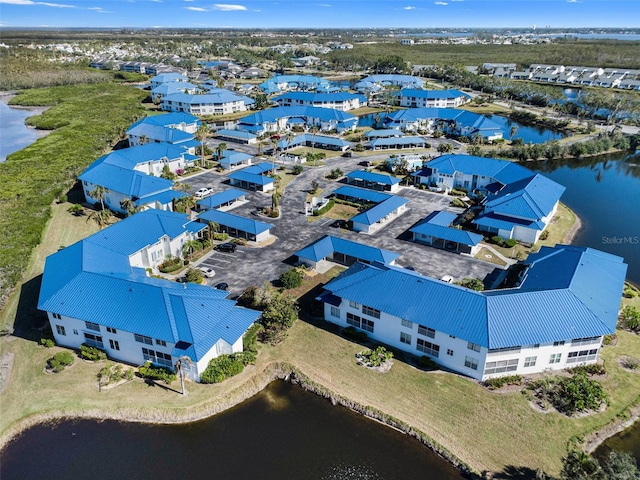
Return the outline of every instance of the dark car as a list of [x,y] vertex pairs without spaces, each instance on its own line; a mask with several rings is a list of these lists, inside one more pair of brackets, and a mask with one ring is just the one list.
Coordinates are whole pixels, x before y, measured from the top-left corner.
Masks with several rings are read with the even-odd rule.
[[176,282],[181,283],[186,283],[187,281],[186,275],[181,277],[176,277]]
[[232,253],[236,251],[237,245],[233,243],[221,243],[223,244],[219,244],[216,248],[218,251],[223,252]]
[[227,283],[223,282],[222,282],[215,285],[214,288],[220,290],[224,290],[224,291],[228,290],[229,286]]
[[335,221],[331,223],[331,227],[336,228],[346,228],[347,224],[347,221],[345,220],[335,220]]
[[372,166],[372,162],[367,160],[364,160],[360,162],[359,161],[359,165],[367,167],[371,167]]

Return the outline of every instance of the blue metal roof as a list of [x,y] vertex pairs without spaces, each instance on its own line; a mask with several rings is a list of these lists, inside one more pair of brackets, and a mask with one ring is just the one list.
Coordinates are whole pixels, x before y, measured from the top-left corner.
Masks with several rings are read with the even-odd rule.
[[326,285],[325,289],[335,296],[371,307],[401,318],[424,325],[450,335],[493,349],[604,335],[615,331],[619,304],[627,267],[622,258],[592,249],[560,245],[554,247],[543,247],[538,254],[532,254],[527,263],[531,265],[520,288],[477,292],[429,278],[400,268],[389,266],[356,264]]
[[240,181],[244,181],[252,184],[261,185],[267,185],[274,182],[274,178],[264,175],[246,172],[246,169],[234,172],[233,172],[228,175],[229,178],[235,180]]
[[409,75],[397,74],[377,74],[366,77],[360,81],[363,82],[367,82],[385,84],[391,84],[411,86],[421,87],[425,82],[420,78]]
[[390,196],[392,197],[378,204],[366,211],[357,215],[350,220],[354,223],[358,223],[366,225],[373,225],[409,201],[399,196]]
[[364,95],[340,91],[333,93],[296,92],[288,92],[273,99],[274,101],[278,102],[281,100],[298,100],[312,103],[321,102],[338,102],[351,100],[357,98],[361,100],[367,100]]
[[422,234],[454,242],[461,244],[474,246],[479,244],[483,240],[483,236],[474,233],[459,229],[453,228],[449,226],[455,219],[458,216],[450,212],[438,211],[434,211],[416,226],[410,229],[411,232]]
[[244,172],[259,175],[263,175],[268,172],[275,170],[274,164],[266,162],[262,162],[248,167],[241,171]]
[[441,90],[408,89],[401,89],[396,95],[400,97],[411,97],[429,99],[453,99],[461,97],[472,98],[467,94],[455,89]]
[[382,174],[371,172],[364,170],[357,170],[348,173],[346,177],[350,179],[367,181],[381,184],[386,185],[394,185],[400,183],[400,179],[389,175]]
[[195,160],[197,157],[188,153],[182,146],[165,143],[150,143],[142,145],[116,150],[97,159],[108,164],[130,169],[134,169],[137,165],[151,161],[158,161],[164,158],[171,160],[176,160],[182,158],[188,162]]
[[175,93],[166,96],[164,100],[188,104],[189,105],[217,105],[242,101],[246,105],[253,104],[254,100],[244,96],[240,96],[228,90],[216,90],[215,93],[197,94],[179,93]]
[[426,141],[423,137],[417,136],[405,136],[401,137],[392,137],[376,138],[369,141],[373,149],[380,146],[399,146],[400,148],[415,147],[421,147],[425,145]]
[[212,222],[255,235],[262,233],[271,229],[273,225],[226,212],[213,209],[200,213],[199,218],[208,222]]
[[398,129],[382,129],[380,130],[373,130],[365,132],[365,137],[368,139],[374,138],[389,137],[403,137],[405,133]]
[[243,191],[235,189],[228,189],[221,192],[216,193],[203,199],[198,201],[197,203],[201,208],[210,209],[217,208],[223,204],[233,201],[246,195]]
[[194,91],[200,90],[197,85],[188,82],[180,81],[175,81],[173,82],[163,83],[157,86],[150,91],[154,95],[162,95],[163,97],[177,93],[185,92],[185,90]]
[[153,83],[170,83],[168,82],[184,83],[187,81],[187,77],[179,73],[173,72],[161,74],[151,77],[150,81]]
[[541,221],[526,220],[498,215],[493,213],[486,214],[483,214],[475,218],[472,223],[476,225],[488,228],[496,228],[509,231],[512,231],[514,227],[520,226],[538,230],[544,230],[545,224]]
[[238,130],[222,129],[217,130],[216,134],[221,137],[236,138],[244,140],[251,140],[257,138],[256,136],[250,133]]
[[473,174],[488,177],[496,180],[506,185],[535,175],[532,171],[513,162],[484,157],[460,154],[447,154],[433,159],[427,163],[426,167],[438,172],[452,175],[456,173]]
[[165,142],[173,144],[178,144],[186,142],[194,138],[193,134],[180,130],[169,127],[143,123],[141,124],[135,124],[126,131],[127,135],[140,137],[145,136],[150,141]]
[[86,181],[95,185],[100,185],[111,191],[120,193],[134,200],[142,198],[165,191],[170,190],[173,185],[173,181],[166,179],[145,174],[141,172],[103,163],[99,160],[94,163],[78,177],[81,181]]
[[303,133],[294,137],[290,142],[286,139],[279,140],[276,146],[280,149],[282,149],[297,145],[309,143],[314,143],[316,147],[323,145],[330,145],[340,147],[340,148],[351,145],[341,138],[324,135],[314,135],[310,133]]
[[200,122],[197,117],[190,114],[179,112],[173,112],[171,113],[166,113],[148,116],[131,125],[132,127],[144,124],[167,127],[184,124],[189,125],[194,124],[198,125]]
[[384,264],[390,263],[401,255],[394,252],[373,247],[337,237],[326,235],[311,244],[294,253],[300,260],[308,259],[316,262],[322,260],[336,252],[353,257],[368,262],[380,262]]
[[221,165],[236,165],[254,157],[243,152],[230,150],[226,150],[222,158],[220,160]]
[[367,202],[378,203],[382,202],[392,197],[392,195],[373,190],[346,185],[347,186],[342,186],[332,192],[335,195],[342,195],[346,197],[349,197]]
[[153,202],[156,202],[161,205],[167,205],[171,204],[174,199],[179,199],[188,196],[185,192],[178,191],[174,190],[168,190],[156,194],[147,196],[134,202],[135,206],[147,205]]
[[494,195],[487,198],[484,204],[484,211],[509,216],[532,219],[540,219],[548,215],[557,203],[565,190],[565,187],[537,173],[530,178],[511,183]]
[[272,123],[276,122],[280,119],[301,119],[306,122],[310,122],[315,120],[327,122],[334,122],[338,125],[352,125],[357,123],[358,118],[348,113],[330,108],[326,108],[311,106],[291,106],[289,107],[278,107],[256,112],[240,119],[238,123],[238,129],[243,130],[247,130],[252,126],[255,128],[261,126],[266,123]]

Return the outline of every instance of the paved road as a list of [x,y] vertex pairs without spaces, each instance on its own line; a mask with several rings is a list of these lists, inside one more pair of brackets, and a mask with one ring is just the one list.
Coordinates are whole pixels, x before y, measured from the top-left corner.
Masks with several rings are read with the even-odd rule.
[[[284,271],[290,268],[293,253],[326,234],[330,234],[377,247],[401,253],[397,263],[402,266],[410,266],[420,273],[438,278],[449,274],[456,279],[467,277],[483,278],[494,270],[494,265],[464,256],[413,243],[406,240],[406,231],[418,221],[434,210],[446,210],[458,213],[462,210],[449,207],[449,198],[411,187],[402,189],[398,194],[408,199],[409,211],[372,235],[368,235],[330,227],[331,220],[325,218],[311,223],[304,214],[304,205],[307,193],[312,181],[317,181],[324,190],[323,195],[327,195],[343,184],[324,178],[332,169],[339,168],[346,172],[358,168],[356,164],[364,158],[373,161],[387,158],[387,154],[368,157],[347,158],[337,157],[325,161],[325,165],[317,167],[305,167],[304,172],[288,185],[281,201],[281,217],[277,219],[258,218],[274,225],[271,232],[277,237],[274,243],[262,247],[240,246],[235,253],[215,252],[198,264],[213,267],[216,272],[215,277],[207,280],[211,286],[223,281],[229,284],[231,295],[237,295],[249,285],[259,285],[277,278]],[[209,186],[217,192],[229,188],[224,175],[210,171],[186,180],[194,190],[202,186]],[[257,192],[247,192],[247,203],[232,210],[233,213],[255,219],[254,213],[256,206],[270,205],[270,195]]]

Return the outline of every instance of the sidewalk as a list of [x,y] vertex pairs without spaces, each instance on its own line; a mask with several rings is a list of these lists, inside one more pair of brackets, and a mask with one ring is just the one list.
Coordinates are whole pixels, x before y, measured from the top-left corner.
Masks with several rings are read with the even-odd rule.
[[497,257],[501,260],[505,262],[508,266],[510,266],[518,262],[517,261],[517,260],[505,257],[490,245],[484,242],[481,242],[480,245],[490,251]]

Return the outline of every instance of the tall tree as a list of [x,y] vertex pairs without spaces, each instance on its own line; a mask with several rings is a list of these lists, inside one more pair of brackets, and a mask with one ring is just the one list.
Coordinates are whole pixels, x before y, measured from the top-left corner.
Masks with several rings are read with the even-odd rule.
[[100,185],[97,185],[94,189],[89,192],[89,196],[94,199],[100,201],[102,211],[103,210],[105,209],[104,200],[109,191],[110,190],[105,187]]
[[210,133],[210,129],[206,123],[201,123],[198,127],[194,135],[194,136],[200,143],[201,166],[204,167],[205,165],[204,154],[205,156],[205,141],[207,137],[208,137]]

